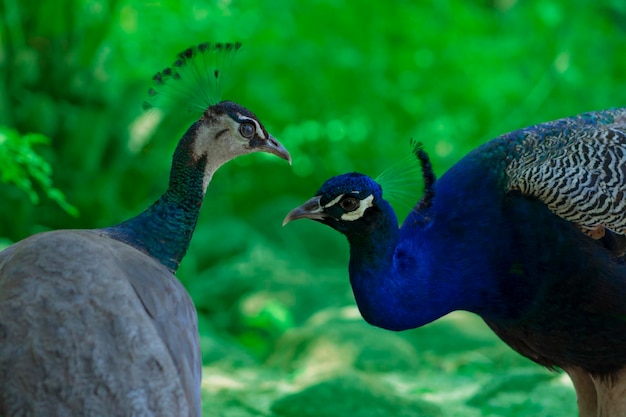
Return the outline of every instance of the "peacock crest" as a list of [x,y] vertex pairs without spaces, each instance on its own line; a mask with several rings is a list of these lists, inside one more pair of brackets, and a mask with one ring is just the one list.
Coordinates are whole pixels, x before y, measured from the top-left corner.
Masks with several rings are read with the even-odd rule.
[[186,49],[178,54],[172,65],[157,73],[152,78],[154,85],[148,91],[149,98],[144,103],[144,109],[150,109],[155,107],[169,109],[182,107],[194,112],[203,112],[206,108],[219,102],[221,97],[223,82],[223,70],[231,64],[235,54],[242,46],[241,42],[229,43],[214,43],[204,42]]
[[[411,139],[411,153],[381,173],[375,180],[381,187],[383,191],[385,199],[393,204],[398,203],[418,211],[428,208],[432,203],[434,196],[434,185],[436,178],[428,154],[424,151],[422,142]],[[420,183],[418,179],[421,175],[423,183],[423,196],[418,205],[416,206],[415,196],[422,191],[419,189]]]

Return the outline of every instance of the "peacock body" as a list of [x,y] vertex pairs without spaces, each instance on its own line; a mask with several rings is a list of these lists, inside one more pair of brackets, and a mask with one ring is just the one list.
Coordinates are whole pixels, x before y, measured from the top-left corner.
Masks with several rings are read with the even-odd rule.
[[[120,416],[166,416],[197,417],[201,415],[201,362],[196,311],[191,299],[183,286],[174,275],[189,246],[207,188],[215,171],[222,165],[238,156],[254,152],[268,152],[290,161],[289,153],[265,128],[252,112],[232,101],[210,103],[181,138],[174,153],[168,188],[158,200],[142,213],[117,225],[101,229],[52,231],[31,236],[0,252],[0,413],[3,417]],[[203,45],[182,52],[173,67],[154,77],[158,84],[163,83],[164,75],[177,82],[181,80],[179,72],[199,54],[230,52],[238,48],[231,44]],[[197,67],[193,74],[201,76]]]
[[396,217],[377,182],[362,174],[345,174],[329,179],[310,201],[292,211],[284,221],[306,217],[322,222],[345,234],[350,244],[349,275],[354,294],[363,317],[371,324],[396,331],[419,327],[457,309],[479,314],[498,336],[518,352],[544,366],[565,369],[574,381],[582,416],[626,415],[626,394],[621,376],[626,365],[626,269],[624,258],[626,167],[626,108],[580,115],[530,127],[503,135],[472,151],[435,182],[426,154],[418,148],[416,154],[422,160],[427,186],[425,195],[399,229]]

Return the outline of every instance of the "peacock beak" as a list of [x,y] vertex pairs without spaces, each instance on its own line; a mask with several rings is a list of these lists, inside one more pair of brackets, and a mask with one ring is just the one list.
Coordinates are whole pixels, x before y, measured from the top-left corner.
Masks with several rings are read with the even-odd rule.
[[304,218],[308,218],[314,220],[321,220],[326,218],[326,214],[323,212],[323,208],[320,203],[321,196],[317,196],[310,199],[300,206],[295,208],[289,212],[283,221],[283,226],[293,220]]
[[291,156],[285,147],[277,140],[270,134],[268,140],[258,141],[254,146],[257,151],[261,151],[270,153],[288,161],[291,166],[292,163]]

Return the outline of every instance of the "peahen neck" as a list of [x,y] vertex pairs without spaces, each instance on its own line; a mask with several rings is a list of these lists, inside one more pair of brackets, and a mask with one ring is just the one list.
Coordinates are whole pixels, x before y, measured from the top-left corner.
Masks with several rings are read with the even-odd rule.
[[217,167],[212,167],[207,162],[207,155],[197,156],[194,151],[195,140],[199,126],[198,121],[188,129],[181,139],[174,153],[168,189],[159,199],[143,212],[136,216],[117,225],[103,229],[106,234],[113,238],[129,244],[157,260],[172,271],[176,271],[189,246],[197,221],[208,184],[213,173]]

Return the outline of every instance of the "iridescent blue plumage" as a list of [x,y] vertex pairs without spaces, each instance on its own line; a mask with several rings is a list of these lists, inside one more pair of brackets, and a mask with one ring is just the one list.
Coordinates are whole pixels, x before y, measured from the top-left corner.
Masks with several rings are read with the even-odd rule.
[[[549,368],[561,367],[571,375],[579,395],[581,415],[595,415],[598,409],[625,411],[624,404],[606,398],[625,398],[620,376],[626,366],[626,265],[623,258],[625,236],[621,234],[626,223],[623,207],[626,188],[626,110],[620,109],[578,116],[527,128],[501,136],[471,152],[436,181],[398,229],[395,215],[373,180],[361,174],[346,174],[330,179],[310,201],[292,211],[284,221],[307,217],[328,225],[345,234],[350,244],[350,280],[361,314],[371,324],[396,331],[422,326],[454,310],[466,310],[480,315],[501,338],[520,353]],[[424,166],[426,179],[432,174],[427,162]]]

